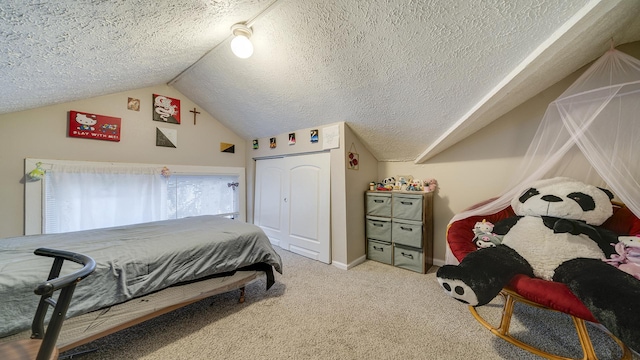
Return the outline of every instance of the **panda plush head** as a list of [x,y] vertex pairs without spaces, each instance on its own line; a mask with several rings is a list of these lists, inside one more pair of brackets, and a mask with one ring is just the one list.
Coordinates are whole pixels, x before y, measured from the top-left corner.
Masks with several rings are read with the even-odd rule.
[[584,221],[588,224],[595,226],[599,226],[612,216],[613,210],[611,202],[613,196],[610,191],[569,178],[563,177],[557,177],[537,181],[529,185],[523,193],[512,200],[511,205],[516,215],[525,216],[545,216]]
[[393,185],[397,182],[396,181],[394,177],[390,177],[383,179],[382,182],[383,185]]

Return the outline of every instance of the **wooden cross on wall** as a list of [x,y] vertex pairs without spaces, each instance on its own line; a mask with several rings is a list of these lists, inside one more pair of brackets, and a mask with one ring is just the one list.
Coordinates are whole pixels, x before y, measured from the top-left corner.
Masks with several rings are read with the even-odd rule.
[[196,125],[196,118],[197,114],[199,114],[201,113],[197,111],[195,107],[193,108],[195,109],[191,110],[189,111],[192,112],[194,115],[194,125]]

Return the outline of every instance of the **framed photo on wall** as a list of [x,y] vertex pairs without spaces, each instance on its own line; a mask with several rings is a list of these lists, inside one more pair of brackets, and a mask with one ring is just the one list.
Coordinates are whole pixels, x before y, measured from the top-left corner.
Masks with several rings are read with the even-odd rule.
[[121,118],[112,117],[71,110],[69,114],[69,122],[68,133],[69,137],[75,137],[120,142]]
[[167,123],[180,124],[180,100],[161,95],[153,94],[153,120]]
[[160,128],[156,127],[156,146],[164,147],[177,148],[177,129],[164,128]]
[[140,109],[140,100],[135,98],[128,97],[127,108],[128,110],[139,111]]
[[230,143],[225,143],[221,142],[220,145],[220,150],[221,152],[230,153],[235,153],[235,145]]

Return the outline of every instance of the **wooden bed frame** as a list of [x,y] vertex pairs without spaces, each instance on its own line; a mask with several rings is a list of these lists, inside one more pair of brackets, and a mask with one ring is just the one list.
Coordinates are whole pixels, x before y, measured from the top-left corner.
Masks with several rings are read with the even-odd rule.
[[[57,343],[60,352],[68,351],[77,347],[156,317],[212,296],[240,289],[239,298],[239,303],[243,303],[245,299],[245,286],[252,282],[264,277],[264,272],[255,270],[249,271],[237,271],[231,275],[211,278],[174,286],[106,308],[67,319],[64,323],[60,334]],[[0,342],[25,338],[29,338],[31,330],[23,332],[0,339]]]
[[[240,302],[244,302],[244,287],[262,276],[266,281],[266,291],[275,283],[274,270],[280,272],[283,263],[263,231],[257,226],[214,216],[199,216],[178,219],[69,233],[38,235],[26,238],[18,237],[3,239],[3,261],[8,261],[7,274],[17,279],[12,286],[2,283],[2,290],[7,300],[1,303],[3,336],[0,343],[30,338],[31,331],[22,331],[32,321],[26,316],[36,309],[29,308],[33,291],[28,284],[43,281],[35,275],[49,271],[47,263],[33,258],[31,247],[40,248],[40,243],[57,245],[61,251],[75,250],[93,258],[96,264],[94,272],[76,288],[70,303],[74,311],[70,310],[55,343],[60,352],[66,351],[179,308],[218,294],[240,289]],[[180,243],[175,238],[184,238]]]

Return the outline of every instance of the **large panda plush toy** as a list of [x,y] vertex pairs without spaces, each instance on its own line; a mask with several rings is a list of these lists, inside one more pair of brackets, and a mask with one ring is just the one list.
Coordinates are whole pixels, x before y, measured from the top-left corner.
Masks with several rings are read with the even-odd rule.
[[489,303],[515,275],[522,274],[563,283],[586,305],[595,318],[628,346],[636,351],[640,351],[640,280],[602,261],[615,252],[614,244],[618,242],[618,235],[599,226],[613,214],[611,201],[612,195],[609,191],[568,178],[560,177],[537,181],[518,197],[513,199],[511,205],[516,215],[496,223],[493,232],[504,236],[500,245],[480,249],[467,255],[458,266],[446,265],[437,270],[437,280],[447,294],[468,305],[479,306]]

